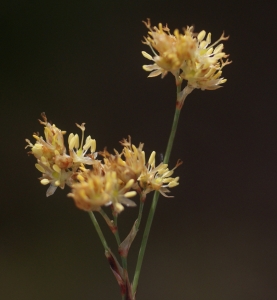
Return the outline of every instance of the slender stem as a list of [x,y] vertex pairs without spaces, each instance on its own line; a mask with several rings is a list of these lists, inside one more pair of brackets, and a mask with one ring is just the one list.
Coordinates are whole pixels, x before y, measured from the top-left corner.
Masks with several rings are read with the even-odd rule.
[[[132,290],[133,294],[135,294],[137,289],[138,282],[141,270],[142,263],[144,256],[149,235],[153,219],[157,205],[159,196],[159,192],[155,191],[153,198],[152,204],[150,209],[148,217],[143,236],[141,246],[139,252],[134,278],[132,286]],[[175,136],[177,128],[181,110],[181,107],[177,104],[176,107],[172,126],[166,150],[164,159],[164,163],[168,163],[170,156]],[[177,100],[178,98],[178,94],[180,93],[181,89],[181,81],[177,82]]]
[[144,232],[140,249],[136,266],[135,273],[132,286],[132,291],[134,295],[136,292],[139,278],[143,259],[150,231],[154,215],[158,200],[159,194],[159,192],[155,191],[152,203],[148,217],[146,225]]
[[99,225],[96,218],[95,217],[92,211],[89,211],[88,213],[94,225],[100,239],[105,250],[108,251],[109,251],[109,248],[105,238]]
[[[139,230],[140,222],[141,222],[142,214],[144,206],[144,204],[145,198],[142,202],[142,200],[140,201],[139,212],[136,224],[136,230]],[[140,197],[141,199],[143,198],[142,193]]]
[[[118,247],[121,243],[121,242],[118,229],[117,226],[117,215],[114,215],[114,222],[112,222],[106,213],[101,209],[100,211],[99,211],[102,216],[105,220],[109,227],[113,233],[114,234]],[[125,269],[127,272],[127,258],[121,256],[122,265],[123,269]]]
[[121,242],[118,230],[117,229],[114,233],[114,235],[116,239],[117,244],[118,246],[122,243]]
[[[118,216],[116,212],[114,215],[114,223],[116,230],[114,231],[113,232],[117,242],[118,247],[121,243],[121,240],[119,235],[119,231],[117,226]],[[120,255],[123,269],[127,271],[127,257],[124,257]],[[126,281],[126,278],[125,279]]]
[[105,212],[104,210],[100,209],[99,212],[102,216],[111,230],[114,235],[118,246],[119,246],[121,242],[118,229],[117,226],[117,216],[114,216],[114,220],[113,222]]
[[[109,252],[110,252],[108,245],[101,229],[97,221],[97,220],[94,215],[93,212],[89,211],[89,215],[94,225],[100,239],[105,250]],[[126,263],[124,263],[124,258],[122,258],[123,269],[124,267],[127,271],[127,262],[125,259]],[[126,299],[126,295],[124,294],[120,297],[122,297],[122,300],[124,300]]]
[[115,213],[113,218],[114,222],[114,225],[117,226],[118,220],[118,215],[119,214]]
[[[122,265],[123,269],[127,271],[127,257],[125,257],[121,256]],[[125,279],[126,281],[126,278]]]
[[164,163],[167,164],[169,160],[172,148],[175,136],[178,124],[180,114],[181,110],[176,107],[174,117],[171,131],[167,146],[164,158]]

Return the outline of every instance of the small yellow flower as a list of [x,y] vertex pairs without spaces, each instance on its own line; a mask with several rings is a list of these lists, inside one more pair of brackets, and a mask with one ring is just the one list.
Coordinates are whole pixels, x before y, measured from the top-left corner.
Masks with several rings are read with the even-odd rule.
[[50,185],[46,193],[47,197],[53,194],[58,186],[63,189],[66,184],[70,185],[71,181],[72,172],[71,168],[73,163],[72,158],[66,154],[66,149],[64,145],[64,141],[63,136],[66,131],[62,131],[53,124],[52,126],[47,120],[46,116],[43,112],[42,114],[43,121],[39,120],[39,122],[45,126],[44,131],[45,136],[45,140],[37,135],[32,136],[37,140],[34,146],[30,141],[26,139],[27,143],[28,143],[27,147],[31,147],[31,153],[36,157],[37,161],[36,167],[42,174],[41,180],[41,184],[45,185],[50,184]]
[[176,178],[171,177],[174,171],[178,166],[182,164],[182,161],[179,160],[176,165],[172,170],[169,170],[167,164],[161,163],[155,168],[155,157],[156,153],[153,151],[148,161],[148,164],[144,168],[138,180],[142,189],[144,194],[146,194],[154,190],[159,191],[162,195],[166,197],[171,197],[166,195],[166,193],[171,192],[166,188],[171,188],[179,185],[179,177],[174,177]]
[[[96,143],[95,139],[91,139],[91,135],[87,137],[84,145],[83,146],[84,140],[85,122],[80,125],[76,123],[76,126],[80,128],[82,132],[81,142],[79,146],[79,136],[76,134],[71,133],[68,138],[69,149],[70,155],[72,158],[74,163],[81,163],[89,165],[91,165],[94,163],[94,159],[97,157],[97,153],[95,152],[96,148]],[[86,154],[89,149],[93,154],[89,156],[87,155]]]
[[118,153],[115,149],[116,154],[112,155],[105,150],[104,152],[100,153],[104,158],[104,163],[103,168],[105,172],[115,172],[120,180],[124,183],[133,181],[132,189],[142,193],[143,197],[140,199],[145,199],[146,194],[155,190],[159,192],[166,197],[169,190],[166,188],[171,188],[178,185],[179,177],[174,178],[170,177],[174,171],[183,162],[178,161],[175,167],[170,171],[167,164],[162,163],[155,167],[155,158],[156,152],[153,151],[147,163],[145,161],[145,154],[143,150],[143,143],[140,143],[138,148],[131,143],[131,138],[129,135],[129,139],[124,139],[120,142],[124,147],[122,153]]
[[[79,148],[79,136],[77,135],[70,134],[68,141],[69,143],[69,149],[70,155],[67,154],[63,136],[66,132],[61,130],[54,125],[50,124],[47,120],[45,113],[42,113],[43,121],[39,120],[40,123],[45,126],[44,129],[45,139],[35,134],[33,136],[36,140],[35,145],[26,139],[28,145],[26,146],[31,148],[31,153],[36,157],[37,161],[36,168],[42,173],[42,177],[40,177],[41,184],[45,185],[50,184],[46,194],[48,196],[52,195],[58,187],[63,189],[67,183],[67,185],[71,186],[73,182],[72,176],[76,173],[81,164],[91,165],[96,162],[97,153],[95,153],[96,141],[92,139],[88,136],[84,145],[83,146],[84,136],[85,124],[80,125],[76,124],[82,131],[82,140]],[[86,154],[89,149],[91,150],[92,154]]]
[[102,175],[97,174],[92,170],[82,173],[77,176],[79,182],[72,185],[72,193],[69,193],[68,196],[73,198],[77,207],[83,210],[88,211],[99,211],[102,205],[109,205],[113,204],[113,208],[117,213],[121,212],[124,208],[122,204],[129,206],[136,206],[136,204],[128,198],[136,195],[136,191],[129,191],[133,183],[133,180],[131,180],[126,184],[122,184],[122,181],[118,179],[115,172],[108,172]]
[[[143,143],[140,143],[138,147],[137,147],[131,143],[131,138],[130,135],[128,140],[124,139],[120,142],[122,146],[124,146],[122,153],[120,155],[116,150],[114,156],[105,151],[101,153],[104,157],[105,167],[108,170],[112,170],[116,172],[118,177],[124,182],[127,183],[131,178],[136,182],[139,176],[140,176],[145,164],[145,154],[143,150]],[[124,156],[125,160],[121,158]]]
[[192,27],[187,27],[184,31],[184,35],[180,34],[178,30],[175,30],[173,36],[170,32],[170,30],[167,26],[163,27],[161,22],[158,27],[152,27],[149,18],[148,21],[144,23],[149,30],[148,37],[145,37],[145,44],[149,45],[152,50],[154,54],[154,57],[143,51],[142,53],[144,57],[155,62],[153,65],[144,65],[143,69],[147,71],[152,71],[148,77],[153,77],[162,74],[162,78],[170,71],[176,78],[178,75],[180,70],[187,60],[191,59],[191,57],[194,53],[196,49],[197,45],[196,40],[193,36]]
[[32,149],[32,155],[33,153],[36,158],[41,158],[39,157],[43,156],[50,160],[55,156],[58,154],[60,155],[64,155],[66,153],[66,149],[64,145],[64,141],[63,136],[66,132],[62,131],[53,124],[53,125],[48,122],[45,113],[40,114],[42,115],[43,121],[39,120],[40,123],[45,126],[44,129],[45,140],[44,141],[43,137],[40,137],[36,134],[32,135],[36,140],[36,144],[34,145],[28,140],[25,141],[30,145],[26,147],[31,147]]
[[221,41],[228,40],[229,37],[225,37],[223,33],[219,39],[214,43],[210,46],[211,40],[211,33],[208,34],[205,41],[206,32],[203,30],[198,34],[197,39],[197,50],[195,56],[184,65],[181,69],[182,69],[180,76],[184,79],[188,81],[188,86],[195,88],[199,88],[203,90],[213,90],[217,89],[221,87],[220,85],[226,82],[228,80],[221,77],[222,73],[222,68],[227,65],[231,63],[231,61],[223,61],[223,58],[227,58],[229,56],[222,52],[223,48],[223,44],[216,45]]
[[[148,21],[144,23],[149,30],[148,35],[143,43],[147,44],[151,49],[154,55],[152,56],[144,51],[142,51],[143,56],[148,59],[155,62],[151,65],[144,65],[143,69],[152,73],[147,77],[153,77],[161,74],[163,78],[169,71],[173,74],[178,82],[182,79],[187,80],[190,91],[195,88],[199,88],[203,90],[213,90],[218,88],[227,80],[221,77],[223,67],[231,62],[227,60],[224,63],[223,59],[228,57],[225,52],[222,52],[223,48],[223,44],[218,42],[229,39],[223,35],[217,41],[211,45],[211,34],[206,35],[204,30],[197,34],[193,33],[193,27],[186,27],[183,34],[176,29],[172,35],[167,25],[164,27],[160,23],[158,27],[151,27],[149,18]],[[183,96],[187,95],[188,89],[179,95],[178,101],[182,101]]]

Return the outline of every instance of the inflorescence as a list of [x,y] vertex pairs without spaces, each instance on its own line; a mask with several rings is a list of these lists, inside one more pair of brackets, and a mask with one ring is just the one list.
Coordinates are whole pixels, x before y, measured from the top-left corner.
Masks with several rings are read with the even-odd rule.
[[[68,138],[68,155],[64,142],[64,136],[66,132],[51,124],[47,120],[46,115],[42,113],[43,120],[38,120],[44,127],[44,137],[34,134],[35,144],[26,139],[27,147],[31,148],[30,154],[34,155],[37,160],[36,167],[42,174],[39,181],[44,185],[50,185],[47,190],[46,195],[51,196],[59,186],[63,190],[66,184],[73,189],[67,196],[73,198],[77,207],[86,211],[96,211],[100,210],[102,206],[112,205],[113,210],[117,213],[121,212],[124,208],[122,204],[129,206],[136,206],[135,202],[130,199],[138,193],[141,195],[141,199],[145,199],[147,194],[152,191],[158,191],[167,198],[168,189],[178,185],[179,177],[171,177],[174,171],[182,162],[178,161],[175,167],[171,170],[168,169],[168,165],[161,162],[158,166],[155,166],[155,157],[156,153],[153,151],[147,163],[145,160],[145,154],[142,143],[137,147],[131,143],[131,138],[124,139],[120,142],[124,149],[119,153],[116,149],[114,154],[110,154],[107,150],[97,153],[96,150],[96,141],[89,136],[84,139],[85,123],[76,126],[83,132],[80,138],[78,134],[71,133]],[[98,154],[103,157],[103,161],[97,159]]]
[[223,67],[231,63],[228,59],[222,60],[229,56],[223,51],[223,43],[219,42],[228,40],[229,37],[224,37],[224,32],[218,40],[211,44],[211,33],[206,34],[204,30],[197,34],[193,32],[193,27],[186,26],[183,30],[183,34],[176,28],[172,35],[168,26],[163,26],[161,23],[157,26],[152,27],[149,18],[147,22],[143,22],[149,30],[147,37],[144,37],[143,43],[149,46],[153,54],[142,51],[142,55],[155,63],[148,65],[143,65],[144,70],[151,72],[148,77],[154,77],[160,75],[163,77],[169,72],[174,75],[177,84],[183,80],[187,80],[187,86],[185,91],[179,95],[179,102],[183,101],[184,93],[188,94],[195,88],[203,90],[214,90],[220,88],[227,80],[221,77]]

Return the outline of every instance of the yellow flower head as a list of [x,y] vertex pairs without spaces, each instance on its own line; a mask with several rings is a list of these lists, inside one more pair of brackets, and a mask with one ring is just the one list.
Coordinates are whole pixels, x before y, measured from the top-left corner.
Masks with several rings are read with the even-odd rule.
[[163,196],[168,197],[165,193],[171,192],[166,188],[171,188],[179,185],[179,177],[174,177],[176,178],[171,177],[174,171],[178,166],[182,164],[182,161],[179,160],[176,165],[172,170],[169,170],[167,164],[161,163],[155,168],[155,157],[156,153],[153,151],[148,161],[148,164],[144,168],[141,175],[138,180],[143,191],[146,194],[154,190],[159,191]]
[[66,149],[64,145],[64,141],[63,136],[66,132],[62,131],[53,124],[53,125],[48,122],[45,113],[40,114],[42,115],[43,121],[39,120],[40,123],[45,126],[44,129],[45,141],[43,137],[39,137],[36,133],[32,136],[36,139],[36,143],[35,145],[31,144],[29,140],[25,140],[28,142],[29,146],[26,147],[32,147],[32,154],[37,158],[41,158],[39,157],[43,156],[50,160],[55,156],[58,155],[56,154],[62,155],[66,153]]
[[197,45],[196,40],[193,36],[192,27],[187,27],[184,31],[184,35],[179,33],[177,29],[175,30],[173,36],[170,32],[170,30],[167,26],[163,27],[161,22],[158,27],[152,27],[149,18],[148,21],[144,23],[149,30],[148,37],[145,37],[145,44],[149,45],[155,55],[153,57],[147,53],[143,51],[142,54],[147,58],[156,62],[152,65],[143,65],[144,70],[148,71],[152,71],[148,77],[153,77],[162,74],[163,78],[169,71],[175,76],[177,76],[181,67],[183,66],[186,60],[190,59],[196,49]]
[[117,179],[116,172],[107,172],[102,175],[96,174],[91,170],[80,174],[76,177],[80,182],[72,184],[72,193],[69,193],[68,196],[73,198],[77,207],[83,210],[90,211],[100,211],[101,206],[113,204],[113,208],[117,213],[121,212],[124,208],[122,205],[122,203],[128,206],[135,206],[136,204],[128,198],[135,196],[136,192],[133,191],[129,192],[129,190],[133,184],[133,180],[129,181],[127,184],[123,184],[121,180]]
[[45,138],[40,137],[36,134],[32,135],[36,139],[36,143],[33,145],[30,141],[26,139],[27,143],[28,143],[27,147],[31,147],[31,153],[36,157],[37,161],[35,165],[38,170],[42,173],[42,177],[40,179],[41,184],[45,185],[50,184],[50,186],[47,191],[45,195],[49,196],[53,194],[58,186],[63,189],[66,184],[70,185],[71,180],[72,172],[71,168],[73,163],[72,158],[66,154],[66,149],[64,145],[64,141],[63,136],[66,131],[62,131],[53,124],[53,125],[48,122],[46,116],[43,112],[42,114],[43,121],[39,120],[39,122],[45,126],[44,130]]
[[142,51],[143,56],[148,59],[155,62],[151,65],[144,65],[143,69],[152,73],[147,77],[153,77],[161,74],[163,78],[169,71],[173,74],[178,82],[180,77],[188,81],[188,85],[191,89],[198,88],[211,90],[219,88],[222,83],[226,82],[226,79],[220,77],[222,73],[222,68],[230,63],[227,59],[224,63],[223,58],[229,57],[223,51],[223,44],[216,45],[220,42],[229,39],[223,35],[216,42],[211,45],[211,34],[209,33],[205,39],[206,33],[204,30],[197,34],[193,33],[193,27],[188,27],[184,29],[182,34],[176,28],[172,35],[167,25],[164,28],[160,23],[158,27],[151,27],[149,18],[148,21],[144,23],[149,30],[148,35],[143,43],[147,44],[151,49],[154,55],[152,56],[144,51]]
[[[46,194],[48,196],[52,195],[55,191],[57,187],[64,188],[66,183],[70,187],[73,181],[72,176],[82,164],[93,165],[96,161],[97,152],[95,153],[96,142],[88,136],[84,145],[83,145],[85,125],[77,125],[82,131],[82,140],[79,148],[79,136],[77,135],[70,134],[69,139],[69,147],[70,155],[66,154],[66,148],[64,145],[64,140],[63,136],[66,132],[61,130],[54,125],[50,124],[47,120],[45,113],[42,113],[43,121],[39,120],[40,123],[45,126],[44,129],[45,139],[35,134],[33,136],[36,140],[35,145],[26,139],[28,145],[26,146],[31,148],[31,153],[37,158],[36,168],[42,173],[42,177],[40,179],[41,184],[45,185],[50,184]],[[91,149],[92,154],[88,155],[86,154],[89,149]]]
[[223,61],[223,59],[228,57],[225,52],[222,52],[223,48],[223,44],[217,44],[221,41],[228,40],[229,37],[225,37],[223,33],[219,39],[214,43],[210,46],[211,40],[211,32],[206,37],[206,32],[203,30],[198,34],[197,39],[197,50],[193,59],[187,61],[185,65],[181,68],[182,72],[180,73],[180,77],[188,81],[188,85],[192,88],[199,88],[203,90],[213,90],[217,89],[221,87],[220,85],[226,82],[228,80],[221,77],[222,73],[222,68],[227,65],[231,63],[231,61]]
[[[120,155],[116,150],[114,156],[105,151],[101,153],[104,156],[104,160],[106,169],[116,171],[117,175],[123,182],[127,183],[131,178],[136,182],[139,176],[140,176],[145,164],[145,154],[143,150],[143,143],[140,143],[138,147],[137,147],[131,143],[131,138],[130,135],[128,140],[124,139],[120,142],[122,146],[124,146],[122,153]],[[125,160],[121,158],[124,156]]]
[[[79,143],[79,136],[76,134],[71,133],[68,138],[69,149],[70,155],[71,156],[74,163],[81,163],[89,165],[92,165],[95,161],[93,160],[97,157],[97,153],[95,152],[96,148],[96,143],[95,139],[91,139],[91,138],[90,134],[86,139],[85,143],[83,146],[84,140],[85,122],[80,125],[76,123],[76,126],[81,129],[82,132],[81,143]],[[93,154],[89,156],[87,155],[86,154],[89,149]]]

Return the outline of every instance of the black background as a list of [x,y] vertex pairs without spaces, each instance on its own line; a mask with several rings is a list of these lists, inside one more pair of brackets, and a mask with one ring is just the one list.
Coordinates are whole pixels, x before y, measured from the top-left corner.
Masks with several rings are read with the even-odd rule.
[[[173,76],[169,74],[164,79],[147,77],[141,66],[149,63],[141,54],[141,50],[150,51],[141,41],[147,30],[141,21],[149,17],[154,25],[167,23],[171,30],[194,24],[196,33],[204,29],[212,34],[212,41],[216,40],[224,30],[231,37],[225,44],[225,50],[234,62],[222,71],[228,80],[223,88],[216,91],[195,90],[187,99],[183,108],[170,163],[172,168],[179,157],[185,163],[174,173],[180,177],[180,185],[172,190],[173,199],[160,198],[147,249],[136,299],[235,300],[272,300],[277,298],[277,190],[276,127],[277,113],[276,90],[276,12],[273,1],[173,1],[22,1],[0,3],[1,95],[1,162],[2,166],[0,212],[0,300],[120,299],[119,289],[104,256],[102,246],[87,214],[77,209],[72,200],[66,197],[69,189],[59,190],[49,198],[45,197],[46,187],[41,185],[37,179],[39,173],[34,167],[35,159],[26,155],[24,138],[32,139],[33,132],[43,131],[37,120],[43,111],[60,128],[69,132],[79,133],[74,123],[86,122],[87,133],[97,140],[97,150],[119,148],[118,141],[130,134],[134,143],[144,142],[147,156],[154,150],[164,153],[175,107],[175,88]],[[126,208],[119,218],[122,235],[127,233],[137,215],[137,209]],[[141,232],[131,249],[129,265],[133,273]],[[108,239],[114,248],[113,237],[105,228]],[[147,200],[146,212],[151,202],[150,195]],[[105,224],[99,219],[104,229]]]

